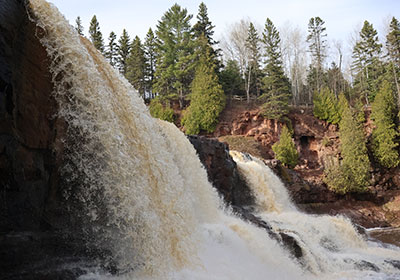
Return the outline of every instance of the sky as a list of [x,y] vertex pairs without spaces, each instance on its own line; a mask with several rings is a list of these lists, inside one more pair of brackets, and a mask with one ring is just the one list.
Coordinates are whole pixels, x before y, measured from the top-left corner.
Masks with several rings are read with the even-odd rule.
[[[378,31],[378,35],[383,38],[385,23],[394,16],[400,20],[400,0],[273,0],[203,0],[207,7],[210,20],[215,26],[215,39],[219,41],[232,24],[242,19],[248,19],[260,26],[264,25],[268,16],[278,28],[288,24],[289,21],[292,26],[297,26],[306,33],[308,21],[312,17],[319,16],[324,20],[329,40],[341,41],[346,46],[349,42],[350,34],[361,27],[364,20],[368,20]],[[175,2],[187,9],[189,13],[193,15],[193,24],[195,19],[201,0],[144,0],[138,1],[132,0],[50,0],[74,26],[77,15],[81,17],[85,35],[87,33],[90,20],[95,14],[100,24],[100,28],[106,43],[109,34],[112,30],[119,36],[123,28],[127,30],[131,38],[137,35],[143,40],[150,26],[155,31],[157,23],[165,13]]]

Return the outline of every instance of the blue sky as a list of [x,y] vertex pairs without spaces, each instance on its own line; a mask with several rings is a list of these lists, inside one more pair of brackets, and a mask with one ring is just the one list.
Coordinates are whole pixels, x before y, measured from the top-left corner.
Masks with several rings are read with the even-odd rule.
[[[241,19],[248,19],[260,25],[264,24],[268,16],[278,28],[289,21],[294,26],[298,26],[306,33],[308,20],[312,17],[318,16],[325,20],[327,29],[328,39],[340,40],[346,45],[350,33],[365,20],[370,21],[379,32],[383,32],[384,20],[392,16],[400,19],[400,0],[395,0],[264,0],[203,0],[208,8],[209,16],[215,27],[217,41],[227,29],[229,25]],[[86,33],[92,16],[96,14],[99,21],[101,30],[105,39],[111,31],[116,32],[118,36],[125,27],[132,38],[137,34],[140,38],[144,37],[149,27],[155,28],[158,21],[166,10],[175,3],[187,8],[190,14],[196,15],[201,0],[179,0],[175,1],[163,0],[147,0],[143,1],[121,0],[51,0],[73,25],[76,17],[80,15]]]

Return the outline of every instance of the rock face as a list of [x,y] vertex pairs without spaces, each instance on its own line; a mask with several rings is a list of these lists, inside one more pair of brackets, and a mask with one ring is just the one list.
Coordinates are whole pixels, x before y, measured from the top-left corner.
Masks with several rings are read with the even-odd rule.
[[[54,117],[57,107],[51,93],[53,88],[48,68],[49,64],[46,51],[35,36],[37,30],[35,24],[29,20],[26,11],[25,0],[2,0],[0,6],[0,207],[0,271],[3,279],[75,279],[82,273],[77,262],[72,266],[71,262],[81,261],[85,253],[81,242],[74,240],[68,234],[71,217],[65,209],[58,180],[59,176],[58,170],[61,162],[62,146],[61,138],[66,130],[64,121]],[[71,263],[71,268],[58,270],[60,266]],[[59,267],[50,272],[49,267]]]
[[63,123],[53,117],[57,106],[51,95],[52,89],[51,77],[48,71],[48,64],[47,53],[35,36],[36,27],[27,17],[23,1],[16,1],[6,0],[0,6],[0,133],[0,168],[1,200],[0,231],[43,230],[53,226],[52,222],[58,214],[54,202],[59,194],[57,187],[57,180],[58,154],[54,152],[63,131]]
[[242,206],[248,206],[253,204],[254,200],[248,187],[245,182],[241,177],[232,158],[229,154],[228,146],[224,143],[222,143],[215,139],[210,139],[203,136],[188,136],[188,138],[196,150],[201,161],[206,168],[209,180],[222,196],[227,203],[231,205]]

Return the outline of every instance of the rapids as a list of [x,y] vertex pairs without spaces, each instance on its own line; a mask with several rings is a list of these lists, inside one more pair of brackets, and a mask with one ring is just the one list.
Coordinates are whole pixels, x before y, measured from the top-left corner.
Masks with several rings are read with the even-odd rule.
[[396,279],[400,274],[388,260],[400,260],[400,250],[396,247],[385,248],[376,243],[368,242],[355,231],[351,223],[343,217],[313,216],[300,213],[291,202],[282,182],[260,160],[234,152],[234,158],[255,195],[257,204],[256,214],[270,224],[276,232],[282,231],[294,237],[303,249],[304,259],[296,260],[276,241],[270,238],[264,230],[239,219],[222,201],[207,179],[207,174],[189,141],[174,125],[152,118],[139,94],[132,87],[103,57],[86,38],[82,38],[53,5],[43,0],[30,0],[29,15],[38,27],[37,35],[45,47],[52,62],[50,70],[53,78],[55,98],[58,104],[58,115],[66,121],[68,128],[65,144],[65,161],[63,172],[66,187],[64,193],[66,199],[77,200],[84,206],[79,212],[85,222],[84,230],[91,245],[110,253],[111,261],[120,273],[112,276],[99,266],[98,271],[90,271],[80,279],[327,279]]

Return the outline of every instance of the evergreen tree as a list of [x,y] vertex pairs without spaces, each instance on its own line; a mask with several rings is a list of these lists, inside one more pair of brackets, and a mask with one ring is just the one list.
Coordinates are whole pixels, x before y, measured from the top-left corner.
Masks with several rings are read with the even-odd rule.
[[323,63],[326,57],[326,39],[323,39],[327,36],[326,33],[326,27],[324,27],[325,22],[319,17],[314,17],[309,20],[307,41],[309,44],[309,49],[313,60],[311,68],[314,73],[315,70],[315,88],[310,88],[311,92],[319,91],[323,84]]
[[210,20],[208,16],[208,11],[206,5],[202,2],[200,2],[197,18],[197,21],[193,27],[193,34],[196,39],[200,38],[202,35],[206,37],[208,43],[211,48],[211,54],[214,60],[216,72],[219,73],[222,66],[220,61],[221,53],[221,49],[214,49],[213,46],[215,46],[220,42],[213,40],[214,30],[214,26]]
[[115,66],[117,62],[118,48],[118,46],[116,42],[116,34],[112,31],[109,36],[108,41],[109,39],[109,42],[106,48],[105,56],[109,62],[111,64],[109,65]]
[[336,192],[343,194],[349,192],[360,192],[365,191],[367,186],[369,183],[369,174],[370,164],[368,156],[365,137],[362,125],[357,121],[347,101],[342,99],[341,100],[341,104],[345,107],[341,108],[342,116],[339,126],[339,137],[341,144],[340,148],[342,160],[339,164],[333,164],[327,167],[324,172],[325,176],[324,180],[330,188]]
[[164,105],[163,103],[164,103],[160,97],[155,97],[157,98],[152,99],[150,103],[149,108],[150,113],[154,118],[158,118],[172,123],[174,122],[174,112],[170,105],[168,101],[166,103],[168,104]]
[[313,110],[314,116],[322,120],[326,120],[328,123],[337,124],[341,121],[341,116],[340,111],[337,100],[332,91],[330,91],[328,87],[323,87],[320,91],[315,93],[313,99],[314,106]]
[[128,80],[141,95],[144,96],[146,82],[145,79],[145,72],[146,68],[145,57],[143,47],[140,40],[138,36],[136,36],[132,43],[129,57],[127,58],[126,69],[127,69],[126,76]]
[[281,59],[280,42],[279,33],[269,18],[266,21],[265,28],[263,34],[263,41],[266,52],[266,58],[264,72],[265,76],[262,81],[263,83],[263,93],[261,97],[265,102],[262,106],[263,113],[267,118],[274,119],[278,119],[288,113],[289,105],[289,101],[291,96],[290,91],[290,84],[288,79],[284,73]]
[[221,84],[225,94],[233,96],[234,95],[243,95],[244,89],[244,81],[240,72],[240,68],[237,61],[235,60],[228,60],[227,64],[223,70],[221,71],[220,78]]
[[396,115],[396,103],[390,83],[386,81],[384,81],[380,90],[372,104],[372,112],[371,117],[374,121],[376,127],[373,131],[372,136],[373,151],[374,155],[382,166],[390,168],[395,167],[400,163],[399,156],[397,149],[399,144],[395,141],[399,134],[395,127],[394,119]]
[[369,22],[365,21],[362,29],[360,33],[360,40],[355,45],[353,49],[353,60],[352,69],[356,72],[354,85],[358,92],[363,95],[367,104],[373,101],[376,94],[379,88],[379,82],[378,78],[382,73],[382,66],[380,61],[380,57],[382,46],[378,40],[377,32]]
[[102,54],[104,51],[104,42],[102,37],[102,33],[101,33],[99,24],[97,20],[96,15],[94,15],[91,20],[90,24],[89,31],[90,38],[92,42],[96,49],[98,49]]
[[156,49],[157,45],[156,38],[151,28],[150,28],[146,35],[145,41],[143,46],[144,50],[145,61],[146,65],[145,69],[146,91],[150,93],[150,98],[153,98],[153,89],[154,77],[156,61]]
[[178,97],[182,109],[184,99],[188,93],[193,77],[194,66],[193,62],[193,50],[192,29],[190,23],[192,15],[189,15],[186,9],[182,9],[178,4],[174,4],[163,16],[158,24],[156,33],[158,38],[157,51],[157,65],[155,75],[154,91],[166,97],[171,98]]
[[387,34],[386,41],[386,46],[388,51],[388,55],[390,59],[395,65],[395,66],[400,67],[400,24],[398,20],[394,17],[393,17],[390,23],[389,29],[389,33]]
[[130,38],[126,30],[124,28],[118,42],[118,47],[117,51],[118,55],[118,67],[120,72],[124,75],[126,75],[127,69],[127,60],[130,53],[131,47],[130,42]]
[[79,15],[76,19],[76,24],[75,28],[79,35],[83,36],[83,29],[82,22],[80,17]]
[[260,58],[261,60],[260,47],[260,39],[258,35],[257,31],[252,23],[249,23],[248,36],[246,40],[246,47],[249,51],[249,57],[247,73],[246,82],[246,86],[247,100],[249,103],[251,92],[255,96],[260,96],[261,81]]
[[[201,55],[199,61],[194,79],[191,86],[190,105],[187,109],[182,120],[186,134],[197,134],[201,131],[212,132],[214,131],[218,122],[219,115],[225,107],[226,98],[221,85],[219,84],[218,77],[215,72],[215,66],[212,55],[208,48],[203,48],[206,52]],[[203,36],[201,36],[199,41],[203,44],[208,44],[207,39]]]
[[290,168],[294,168],[297,164],[298,160],[298,153],[297,151],[290,132],[288,128],[284,125],[281,132],[279,141],[275,143],[272,147],[272,149],[275,154],[275,158]]
[[400,24],[397,19],[393,17],[390,24],[389,28],[389,32],[386,38],[386,45],[388,52],[388,56],[391,63],[391,71],[393,75],[394,82],[396,86],[397,96],[397,105],[399,113],[400,111],[400,87],[399,83],[400,60]]

